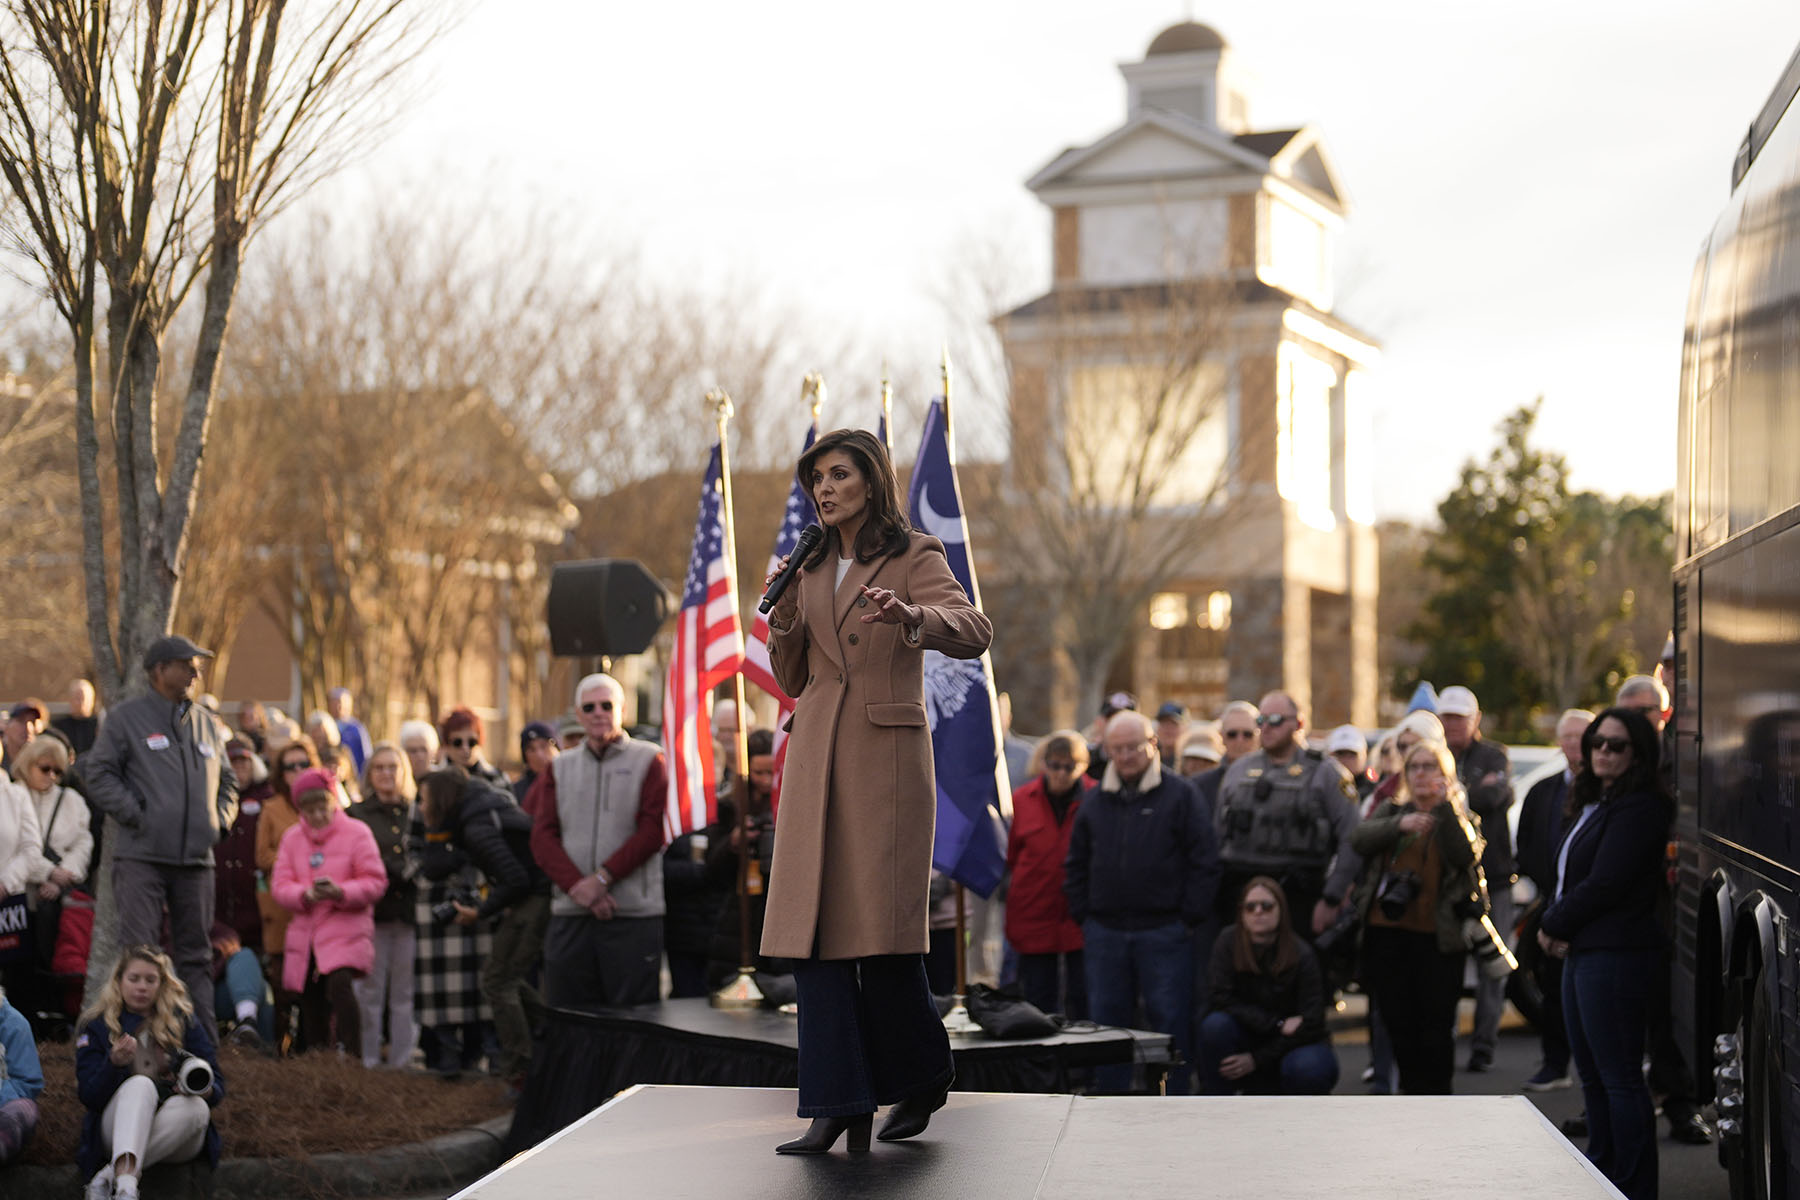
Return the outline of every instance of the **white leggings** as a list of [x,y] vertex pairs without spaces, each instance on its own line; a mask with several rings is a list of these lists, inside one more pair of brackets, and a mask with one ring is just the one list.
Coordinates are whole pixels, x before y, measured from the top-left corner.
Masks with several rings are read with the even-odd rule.
[[197,1156],[203,1146],[210,1117],[206,1103],[202,1098],[177,1094],[158,1105],[155,1082],[147,1076],[133,1076],[122,1083],[102,1114],[101,1132],[110,1149],[108,1164],[116,1164],[121,1155],[135,1155],[139,1175],[151,1164],[166,1161],[187,1161]]

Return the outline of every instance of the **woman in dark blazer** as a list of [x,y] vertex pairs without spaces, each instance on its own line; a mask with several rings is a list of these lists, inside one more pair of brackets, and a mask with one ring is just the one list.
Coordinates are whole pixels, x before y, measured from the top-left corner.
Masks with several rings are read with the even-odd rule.
[[1654,1106],[1641,1069],[1653,975],[1669,968],[1655,906],[1663,883],[1665,849],[1673,806],[1659,776],[1659,739],[1647,719],[1635,710],[1616,706],[1603,711],[1589,726],[1582,741],[1582,765],[1572,785],[1564,835],[1557,853],[1557,891],[1542,914],[1539,941],[1548,954],[1564,959],[1563,1002],[1567,1036],[1580,1075],[1589,1121],[1588,1157],[1629,1200],[1654,1200],[1658,1188]]
[[762,947],[764,956],[793,958],[799,1005],[799,1116],[815,1118],[806,1136],[777,1148],[782,1153],[823,1153],[847,1130],[852,1150],[866,1149],[875,1106],[894,1104],[879,1136],[890,1141],[919,1134],[945,1098],[954,1074],[948,1042],[926,982],[927,906],[936,803],[932,750],[924,703],[923,656],[928,648],[958,659],[978,658],[991,641],[991,624],[970,602],[950,570],[939,541],[909,529],[893,468],[881,443],[864,430],[838,430],[821,437],[799,460],[797,475],[811,496],[827,534],[769,617],[771,666],[780,685],[796,702],[786,754]]

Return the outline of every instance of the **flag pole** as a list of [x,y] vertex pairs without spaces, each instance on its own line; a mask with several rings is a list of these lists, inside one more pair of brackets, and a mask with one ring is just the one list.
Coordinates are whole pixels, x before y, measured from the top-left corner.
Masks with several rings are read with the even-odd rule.
[[[747,889],[749,854],[755,851],[749,844],[747,718],[745,683],[741,665],[732,678],[737,716],[733,740],[738,785],[736,822],[739,841],[737,884],[740,936],[740,964],[737,975],[710,998],[713,1007],[730,1010],[753,1009],[762,1006],[763,994],[755,981],[754,957],[750,948]],[[721,503],[726,545],[730,548],[733,571],[737,563],[733,501],[728,444],[728,425],[734,413],[733,401],[724,389],[714,389],[705,394],[716,421],[720,456]]]
[[893,427],[892,390],[886,361],[884,359],[880,387],[880,394],[883,418],[882,424],[885,435],[885,447],[891,460],[893,449]]
[[[974,1034],[980,1027],[969,1017],[965,1003],[968,988],[967,969],[967,937],[966,888],[961,882],[953,880],[955,907],[955,992],[953,1006],[943,1019],[948,1032]],[[940,380],[946,439],[951,436],[951,391],[952,379],[950,358],[945,344],[940,357]]]

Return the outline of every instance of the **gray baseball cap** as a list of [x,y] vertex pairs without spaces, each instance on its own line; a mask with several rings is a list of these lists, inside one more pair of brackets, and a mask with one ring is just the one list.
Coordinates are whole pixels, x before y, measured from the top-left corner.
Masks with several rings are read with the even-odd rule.
[[187,638],[175,634],[156,639],[145,651],[142,662],[143,667],[147,670],[167,661],[214,657],[214,652],[197,645]]

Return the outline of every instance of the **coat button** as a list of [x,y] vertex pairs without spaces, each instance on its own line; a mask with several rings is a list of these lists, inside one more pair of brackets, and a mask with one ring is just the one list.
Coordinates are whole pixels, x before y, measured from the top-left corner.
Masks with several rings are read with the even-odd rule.
[[868,602],[867,596],[859,596],[856,602],[858,607],[866,607]]
[[851,633],[848,637],[848,643],[851,645],[857,645],[859,641],[859,636],[855,633]]
[[842,684],[843,680],[843,676],[840,672],[836,677],[836,683]]

